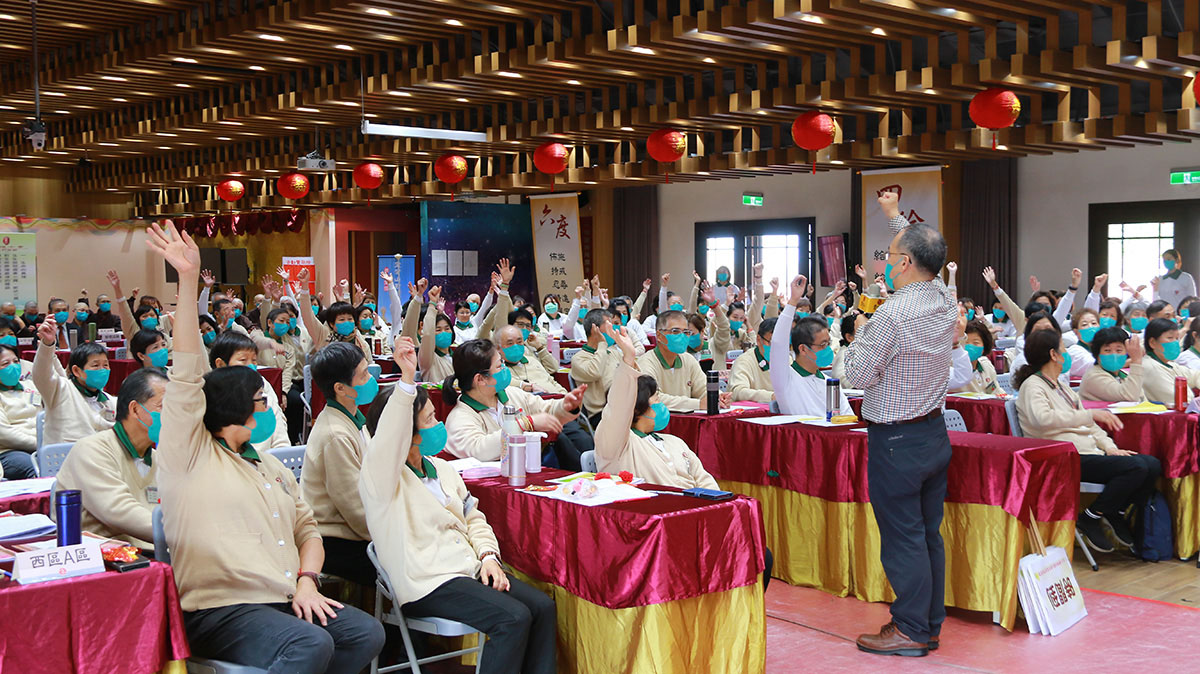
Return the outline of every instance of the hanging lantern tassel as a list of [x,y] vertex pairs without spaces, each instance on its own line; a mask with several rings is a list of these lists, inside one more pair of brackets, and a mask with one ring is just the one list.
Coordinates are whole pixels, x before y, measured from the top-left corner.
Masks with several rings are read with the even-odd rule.
[[665,179],[665,183],[668,184],[669,184],[669,170],[664,173]]
[[555,175],[568,169],[570,151],[565,145],[555,142],[547,142],[535,149],[533,156],[533,163],[538,170],[551,176],[551,192],[555,187]]
[[[686,151],[687,145],[687,137],[681,132],[667,127],[653,132],[647,139],[646,146],[647,152],[656,162],[664,164],[672,164],[682,158]],[[669,168],[664,172],[665,182],[669,185]]]
[[1021,112],[1021,102],[1014,92],[1000,88],[990,88],[975,95],[969,106],[969,116],[978,127],[993,130],[992,149],[997,150],[996,132],[1000,129],[1009,128],[1014,124]]
[[992,149],[995,150],[997,149],[997,144],[996,133],[997,132],[993,131],[992,144]]

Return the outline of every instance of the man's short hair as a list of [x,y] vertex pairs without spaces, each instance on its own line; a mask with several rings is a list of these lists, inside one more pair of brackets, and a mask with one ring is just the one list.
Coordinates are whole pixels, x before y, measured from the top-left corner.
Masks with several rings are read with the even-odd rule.
[[210,348],[209,354],[210,366],[215,369],[217,359],[223,360],[228,365],[233,356],[239,351],[251,351],[257,353],[258,349],[252,339],[238,332],[227,331],[219,334]]
[[537,323],[532,312],[523,306],[510,312],[507,321],[509,325],[514,325],[519,318],[526,318],[533,326]]
[[334,389],[335,383],[342,383],[352,387],[353,378],[358,365],[365,357],[362,350],[356,346],[345,342],[332,342],[319,350],[311,357],[310,370],[313,382],[328,400],[335,400],[336,396]]
[[115,418],[118,423],[124,420],[129,416],[129,403],[136,402],[143,405],[154,395],[154,385],[155,381],[161,381],[164,386],[168,380],[167,375],[157,368],[142,368],[130,374],[122,383],[117,397]]
[[666,323],[670,320],[677,318],[687,321],[687,316],[682,311],[672,310],[667,310],[658,314],[656,318],[656,331],[665,329]]
[[582,325],[586,336],[591,337],[593,328],[599,330],[602,326],[606,318],[612,319],[612,315],[609,310],[600,308],[595,308],[588,311],[583,318]]
[[811,316],[799,320],[793,326],[791,332],[791,341],[793,352],[801,345],[812,347],[816,334],[823,330],[828,330],[828,323],[824,318]]
[[947,245],[944,238],[938,230],[926,224],[915,224],[905,227],[901,234],[899,243],[909,254],[917,268],[928,274],[938,275],[944,265],[947,253]]

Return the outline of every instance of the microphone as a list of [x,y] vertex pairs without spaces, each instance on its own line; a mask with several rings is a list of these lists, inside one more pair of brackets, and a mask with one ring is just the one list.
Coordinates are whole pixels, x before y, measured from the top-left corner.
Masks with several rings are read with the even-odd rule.
[[876,283],[871,283],[860,296],[857,308],[864,313],[870,316],[882,305],[886,298],[881,296],[879,285]]

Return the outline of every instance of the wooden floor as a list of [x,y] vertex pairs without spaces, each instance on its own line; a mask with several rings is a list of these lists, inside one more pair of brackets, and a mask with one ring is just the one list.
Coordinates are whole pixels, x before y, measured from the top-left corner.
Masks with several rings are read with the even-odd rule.
[[1192,607],[1200,607],[1200,572],[1195,561],[1166,560],[1156,563],[1144,562],[1127,553],[1093,553],[1099,567],[1098,571],[1092,571],[1082,553],[1076,549],[1073,562],[1074,569],[1078,582],[1085,588],[1162,601]]

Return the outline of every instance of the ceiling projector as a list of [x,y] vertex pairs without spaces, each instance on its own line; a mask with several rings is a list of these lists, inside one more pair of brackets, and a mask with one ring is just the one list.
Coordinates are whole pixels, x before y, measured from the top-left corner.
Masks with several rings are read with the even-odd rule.
[[318,171],[331,171],[336,170],[336,161],[322,157],[316,150],[298,159],[297,170]]

